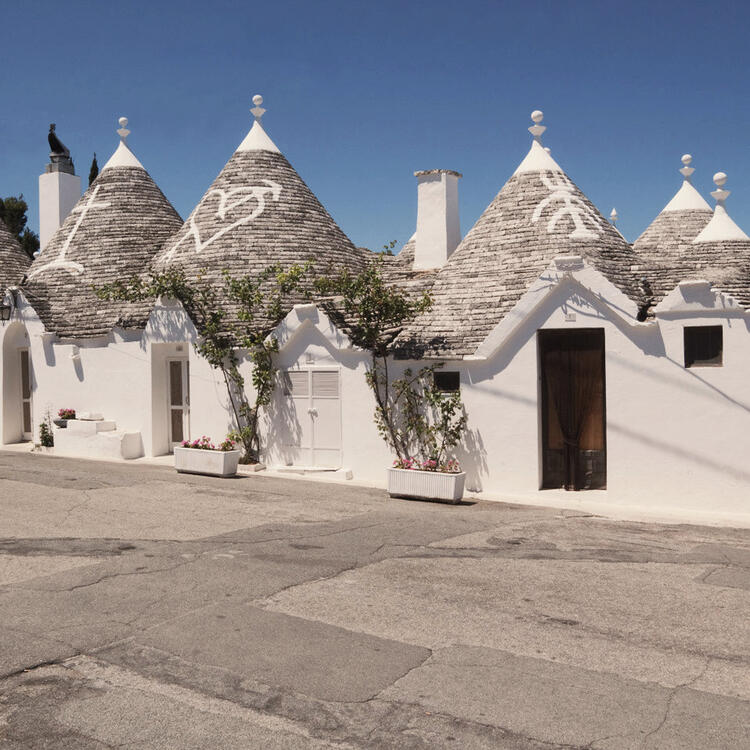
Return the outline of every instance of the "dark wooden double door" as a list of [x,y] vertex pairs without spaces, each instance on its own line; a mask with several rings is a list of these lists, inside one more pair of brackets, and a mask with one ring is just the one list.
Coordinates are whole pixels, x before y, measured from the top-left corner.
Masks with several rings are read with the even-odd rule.
[[540,330],[538,334],[541,374],[543,488],[564,488],[568,490],[601,489],[606,488],[606,415],[604,333],[603,329],[578,329],[574,330]]

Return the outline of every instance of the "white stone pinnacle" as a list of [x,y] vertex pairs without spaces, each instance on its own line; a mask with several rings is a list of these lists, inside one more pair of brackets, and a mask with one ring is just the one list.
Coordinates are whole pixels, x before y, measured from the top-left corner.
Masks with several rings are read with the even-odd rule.
[[692,161],[692,157],[690,154],[686,154],[681,157],[681,159],[683,166],[679,171],[688,182],[690,181],[690,177],[693,173],[696,170],[690,166]]
[[614,206],[612,210],[610,213],[610,219],[613,225],[616,225],[616,223],[619,217],[615,207],[614,209]]
[[531,119],[535,124],[528,129],[536,141],[538,141],[541,145],[541,135],[546,131],[546,126],[541,125],[543,118],[543,112],[540,110],[534,110],[531,114]]
[[122,142],[126,143],[127,136],[129,135],[131,131],[127,129],[128,121],[128,117],[120,117],[118,121],[120,126],[117,132]]
[[700,194],[692,184],[691,177],[695,170],[691,165],[693,158],[690,154],[685,154],[681,157],[682,167],[678,170],[684,179],[681,187],[675,195],[664,208],[662,212],[694,210],[711,211],[711,207]]
[[143,169],[143,166],[130,149],[127,143],[127,138],[131,131],[127,129],[128,121],[128,117],[120,117],[118,120],[120,127],[117,132],[120,137],[120,143],[117,149],[104,166],[101,171],[114,167],[133,167]]
[[724,204],[731,191],[723,189],[728,176],[722,172],[718,172],[712,177],[718,188],[710,193],[716,199],[716,205],[713,216],[706,226],[693,241],[695,243],[715,241],[748,240],[748,236],[730,217]]
[[257,122],[260,122],[262,117],[266,110],[261,106],[263,102],[263,97],[259,94],[255,94],[252,99],[253,103],[255,106],[250,110],[254,117]]
[[722,205],[731,193],[730,191],[723,189],[727,179],[726,173],[718,172],[713,177],[713,181],[717,186],[717,190],[712,191],[711,194],[716,200],[718,205]]

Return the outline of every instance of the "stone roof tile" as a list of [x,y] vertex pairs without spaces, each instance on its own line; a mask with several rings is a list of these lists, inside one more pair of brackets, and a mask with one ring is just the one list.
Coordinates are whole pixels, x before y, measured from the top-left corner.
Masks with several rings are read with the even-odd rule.
[[3,291],[9,287],[19,284],[31,263],[31,260],[21,246],[17,239],[10,231],[5,223],[0,218],[0,285]]
[[431,291],[434,302],[432,309],[417,318],[399,337],[396,343],[402,356],[461,357],[472,354],[492,330],[515,305],[528,288],[545,270],[556,256],[580,255],[633,300],[642,298],[634,272],[638,262],[628,243],[563,172],[521,170],[512,176],[437,274]]
[[92,287],[131,277],[146,268],[161,245],[182,223],[181,218],[145,170],[140,167],[109,166],[101,172],[33,263],[23,288],[25,294],[48,330],[66,338],[87,338],[109,333],[114,327],[141,328],[146,324],[151,305],[144,303],[107,302],[97,299]]

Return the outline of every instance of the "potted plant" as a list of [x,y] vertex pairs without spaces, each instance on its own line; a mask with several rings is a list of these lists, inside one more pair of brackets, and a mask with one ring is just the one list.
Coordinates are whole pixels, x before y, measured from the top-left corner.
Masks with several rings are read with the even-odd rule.
[[67,408],[63,408],[58,411],[58,418],[53,421],[55,425],[63,429],[67,427],[67,420],[76,420],[76,413],[75,409]]
[[39,428],[39,447],[42,452],[50,452],[54,445],[54,438],[51,426],[48,421],[49,417],[48,415],[46,420],[40,423]]
[[210,438],[205,436],[192,441],[184,440],[180,447],[174,447],[175,467],[179,473],[190,473],[224,477],[236,475],[241,452],[237,447],[235,441],[228,437],[216,447],[212,442]]
[[[319,278],[316,282],[317,292],[329,296],[322,301],[334,319],[341,318],[352,341],[358,346],[369,351],[372,358],[365,377],[375,400],[374,421],[381,436],[397,456],[393,466],[388,471],[388,491],[393,496],[458,502],[462,497],[465,477],[458,462],[447,453],[461,442],[466,426],[466,416],[459,390],[444,392],[435,383],[435,370],[443,365],[438,364],[422,368],[414,374],[408,367],[400,378],[393,379],[390,361],[395,336],[420,313],[430,309],[432,302],[429,294],[415,295],[389,283],[384,272],[383,256],[374,258],[358,275],[343,270],[338,276]],[[395,243],[391,243],[383,248],[388,255]]]
[[388,470],[388,491],[391,496],[412,499],[424,499],[455,503],[459,502],[463,496],[466,475],[461,469],[459,462],[453,458],[439,464],[434,458],[422,461],[414,457],[403,459],[395,459],[393,467]]

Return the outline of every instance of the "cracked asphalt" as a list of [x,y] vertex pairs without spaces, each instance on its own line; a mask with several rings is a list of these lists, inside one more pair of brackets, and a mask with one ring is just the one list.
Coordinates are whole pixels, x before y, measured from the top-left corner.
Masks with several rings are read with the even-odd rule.
[[201,748],[589,748],[593,750],[628,748],[750,748],[750,530],[615,521],[578,512],[475,501],[453,506],[390,499],[379,490],[258,475],[225,480],[179,475],[168,468],[81,461],[50,456],[0,452],[0,749]]

